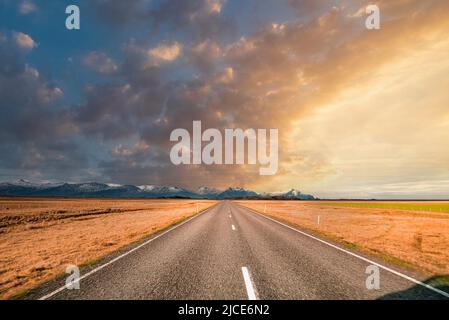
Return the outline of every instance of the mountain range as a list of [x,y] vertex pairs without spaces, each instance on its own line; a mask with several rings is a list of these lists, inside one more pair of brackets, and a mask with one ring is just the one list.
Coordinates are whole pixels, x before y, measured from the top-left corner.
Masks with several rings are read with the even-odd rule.
[[224,191],[207,187],[202,187],[194,191],[188,190],[183,188],[168,186],[144,185],[139,186],[114,184],[107,184],[94,182],[88,183],[35,183],[22,179],[17,181],[0,183],[0,196],[62,197],[99,198],[137,198],[160,199],[176,198],[191,199],[268,199],[291,200],[315,200],[314,196],[302,193],[293,189],[284,193],[259,193],[242,188],[229,188]]

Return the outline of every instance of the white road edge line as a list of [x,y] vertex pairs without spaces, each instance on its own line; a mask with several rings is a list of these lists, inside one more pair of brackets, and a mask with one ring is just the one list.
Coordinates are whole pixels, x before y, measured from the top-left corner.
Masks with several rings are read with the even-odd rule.
[[247,267],[242,267],[242,272],[246,288],[249,301],[250,300],[258,300],[258,298],[255,290]]
[[[80,282],[80,281],[99,271],[108,266],[123,258],[145,246],[168,233],[185,224],[192,220],[197,218],[208,212],[218,205],[213,205],[213,206],[198,214],[196,214],[192,217],[180,223],[169,229],[154,237],[134,248],[128,251],[106,263],[96,268],[85,274],[78,279],[73,282]],[[39,300],[46,300],[63,291],[66,289],[66,286],[63,286],[58,289],[38,299]]]
[[418,280],[387,267],[380,264],[364,257],[344,249],[304,232],[290,226],[274,219],[264,215],[250,208],[240,206],[264,218],[297,232],[305,236],[320,242],[340,251],[362,260],[376,266],[389,272],[405,279],[416,284],[426,288],[447,298],[449,298],[449,293],[446,292],[431,286]]

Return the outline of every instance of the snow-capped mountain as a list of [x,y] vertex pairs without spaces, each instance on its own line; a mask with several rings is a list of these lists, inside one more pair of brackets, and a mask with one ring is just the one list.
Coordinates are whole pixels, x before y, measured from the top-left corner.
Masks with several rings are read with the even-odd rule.
[[39,189],[53,187],[61,185],[63,183],[52,183],[48,182],[42,183],[36,183],[23,179],[19,179],[19,180],[12,182],[8,182],[0,183],[0,186],[11,186],[29,188],[41,188]]
[[292,200],[311,200],[316,199],[312,196],[293,189],[285,193],[268,193],[262,194],[243,188],[229,188],[223,191],[207,187],[201,187],[195,191],[192,191],[178,187],[170,186],[144,185],[138,186],[109,183],[107,184],[94,182],[88,183],[36,183],[21,179],[14,182],[10,182],[0,183],[0,196],[33,196],[56,197],[113,198],[175,198],[198,199],[269,199]]
[[259,194],[253,191],[242,188],[228,188],[228,189],[224,191],[217,195],[218,200],[219,199],[231,199],[250,198],[256,198],[260,195]]
[[12,183],[9,183],[9,184],[17,186],[28,187],[37,187],[41,185],[42,184],[34,183],[24,179],[20,179]]
[[141,194],[148,198],[197,198],[197,195],[195,193],[185,189],[177,187],[167,186],[143,185],[138,187]]
[[141,185],[143,186],[138,186],[139,189],[144,192],[147,191],[152,191],[156,189],[157,187],[158,186],[150,185]]
[[287,200],[315,200],[315,197],[311,195],[301,193],[301,192],[295,189],[291,189],[290,191],[283,193],[272,193],[264,194],[263,197],[274,199]]
[[12,182],[8,182],[0,183],[0,195],[9,196],[24,196],[33,194],[49,188],[57,187],[62,184],[54,183],[35,183],[22,179]]
[[199,188],[198,188],[196,192],[199,196],[200,195],[208,197],[212,197],[216,196],[221,193],[221,191],[217,189],[208,187],[207,186],[203,186]]

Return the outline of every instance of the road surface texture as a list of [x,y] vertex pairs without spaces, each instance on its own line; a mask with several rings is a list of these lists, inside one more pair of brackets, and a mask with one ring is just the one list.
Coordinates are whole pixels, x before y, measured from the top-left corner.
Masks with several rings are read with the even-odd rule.
[[65,279],[56,280],[33,291],[27,298],[32,299],[187,299],[230,299],[234,300],[265,299],[447,299],[449,295],[438,289],[429,288],[413,278],[407,278],[404,272],[396,273],[395,268],[380,262],[380,290],[368,290],[366,284],[368,275],[366,271],[372,261],[332,244],[310,236],[306,233],[279,223],[229,201],[225,201],[172,229],[148,239],[138,246],[131,247],[87,270],[82,270],[79,290],[64,289]]

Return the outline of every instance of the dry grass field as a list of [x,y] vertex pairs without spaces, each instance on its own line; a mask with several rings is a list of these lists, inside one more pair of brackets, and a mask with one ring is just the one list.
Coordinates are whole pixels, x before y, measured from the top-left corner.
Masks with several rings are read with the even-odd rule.
[[[390,208],[384,201],[381,208],[375,208],[376,203],[364,203],[360,205],[349,202],[341,202],[335,203],[315,201],[308,202],[282,201],[239,201],[240,204],[263,213],[266,209],[267,215],[344,244],[349,247],[373,255],[400,266],[417,270],[429,275],[444,274],[449,274],[449,214],[445,213],[426,211],[411,211],[394,209],[399,203],[390,203]],[[402,203],[400,208],[435,208],[445,206],[449,203],[428,203],[414,202],[409,204]]]
[[[125,246],[192,216],[199,210],[203,210],[213,205],[215,201],[169,200],[36,199],[0,198],[0,299],[9,298],[64,273],[67,265],[74,264],[79,266],[89,264]],[[344,244],[349,247],[381,258],[404,267],[412,268],[430,275],[449,274],[449,213],[432,212],[436,208],[445,207],[448,203],[377,203],[302,201],[238,201],[243,205],[257,210],[275,218],[300,227]],[[428,207],[428,211],[412,211],[404,209]]]
[[367,208],[382,209],[404,210],[409,211],[425,211],[432,212],[449,213],[449,202],[435,201],[320,201],[320,205],[327,205],[337,207]]
[[214,201],[170,200],[137,200],[55,199],[34,199],[0,198],[0,299],[9,298],[39,284],[64,273],[67,264],[81,265],[90,263],[129,244],[139,240],[196,214],[197,208],[203,210],[213,205]]

